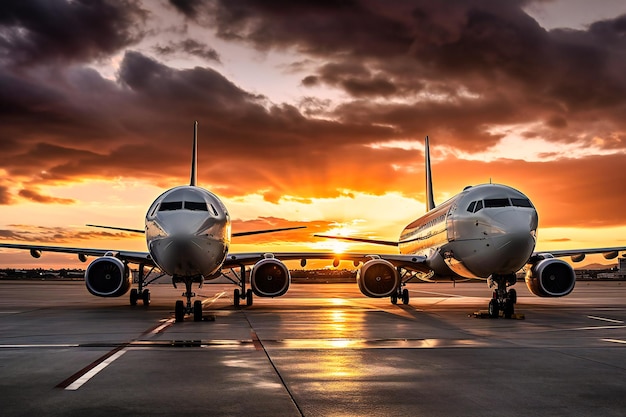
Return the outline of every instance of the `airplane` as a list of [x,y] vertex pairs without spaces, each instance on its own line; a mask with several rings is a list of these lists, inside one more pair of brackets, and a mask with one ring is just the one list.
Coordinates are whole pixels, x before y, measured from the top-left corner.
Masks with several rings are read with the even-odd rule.
[[[575,286],[575,276],[572,266],[557,257],[571,256],[573,261],[583,261],[585,254],[602,253],[608,259],[615,258],[625,247],[535,252],[538,215],[532,203],[523,193],[505,185],[485,184],[467,188],[439,206],[434,205],[428,136],[425,142],[427,213],[411,223],[403,230],[397,242],[351,237],[315,235],[321,237],[394,246],[399,248],[400,254],[310,252],[274,252],[234,253],[229,251],[231,237],[300,229],[304,226],[232,233],[229,213],[221,200],[214,193],[197,186],[197,122],[194,123],[190,184],[167,190],[152,203],[145,216],[145,229],[137,229],[96,225],[92,226],[145,234],[148,252],[1,243],[0,248],[29,250],[32,257],[39,258],[44,251],[76,254],[85,263],[88,256],[96,256],[85,271],[85,285],[91,294],[102,297],[121,297],[131,289],[132,281],[129,264],[139,265],[137,287],[130,290],[130,304],[135,306],[140,298],[145,306],[150,304],[150,292],[146,287],[155,280],[147,281],[143,270],[149,266],[172,276],[172,284],[184,283],[186,303],[179,299],[175,305],[175,322],[182,322],[186,315],[193,315],[194,322],[203,320],[201,300],[190,301],[194,296],[192,286],[224,276],[237,286],[233,293],[234,306],[239,306],[244,299],[247,306],[253,305],[253,295],[261,297],[280,297],[288,291],[291,279],[289,270],[283,261],[296,260],[304,267],[308,259],[332,259],[335,267],[342,260],[351,260],[358,269],[357,284],[363,295],[375,298],[390,297],[392,303],[409,304],[409,293],[406,284],[414,278],[430,281],[482,278],[495,288],[489,306],[489,315],[497,318],[501,310],[505,317],[512,317],[517,297],[514,289],[509,289],[516,281],[516,271],[527,265],[526,284],[533,294],[544,297],[559,297],[569,294]],[[224,275],[223,270],[233,271],[234,277]],[[250,288],[246,288],[248,267]]]
[[[625,247],[616,247],[535,252],[538,222],[538,213],[529,198],[520,191],[505,185],[491,183],[465,187],[462,191],[436,207],[434,201],[429,142],[426,136],[425,150],[427,213],[405,227],[397,241],[386,241],[373,239],[317,234],[318,237],[398,247],[401,257],[392,258],[388,255],[380,255],[380,259],[367,262],[358,271],[360,276],[359,285],[365,295],[376,297],[390,295],[394,305],[400,298],[404,304],[409,304],[409,293],[404,284],[415,277],[428,281],[443,281],[473,279],[486,279],[490,288],[494,288],[488,307],[488,315],[493,318],[499,317],[501,311],[506,318],[512,318],[517,298],[516,290],[510,287],[517,283],[516,273],[525,267],[525,283],[532,294],[542,297],[560,297],[568,295],[574,289],[576,278],[572,266],[559,258],[570,256],[573,262],[581,262],[587,254],[602,254],[607,259],[614,259]],[[405,270],[416,274],[402,274]]]

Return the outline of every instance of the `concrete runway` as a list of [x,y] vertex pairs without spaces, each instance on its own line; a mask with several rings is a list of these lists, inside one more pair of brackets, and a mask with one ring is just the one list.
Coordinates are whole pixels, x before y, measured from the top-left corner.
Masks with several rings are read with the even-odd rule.
[[355,284],[294,284],[284,297],[273,299],[256,298],[253,307],[233,308],[231,285],[206,285],[197,292],[203,301],[207,321],[173,324],[173,306],[182,291],[165,284],[152,286],[152,306],[129,307],[127,296],[116,299],[90,297],[82,282],[34,282],[0,281],[0,416],[122,416],[126,415],[297,416],[620,416],[626,415],[626,283],[579,283],[571,295],[561,299],[540,299],[529,294],[522,282],[516,286],[519,298],[516,311],[525,314],[525,320],[479,319],[468,316],[477,309],[485,309],[490,292],[484,283],[444,284],[409,284],[411,306],[391,305],[388,299],[363,298]]

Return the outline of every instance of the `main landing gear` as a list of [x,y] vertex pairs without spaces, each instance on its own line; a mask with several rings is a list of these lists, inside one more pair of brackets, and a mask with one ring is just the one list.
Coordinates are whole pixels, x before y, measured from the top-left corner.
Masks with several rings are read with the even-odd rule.
[[151,269],[148,274],[144,274],[145,264],[140,264],[138,271],[138,288],[131,289],[130,294],[130,305],[133,306],[137,305],[138,300],[141,300],[144,306],[149,306],[150,302],[150,293],[149,289],[143,288],[155,280],[161,277],[162,275],[156,277],[145,283],[145,278],[150,275],[150,274],[154,268]]
[[[240,272],[237,280],[235,280],[225,275],[223,275],[236,285],[240,286],[234,290],[233,295],[233,302],[235,307],[239,307],[241,305],[241,301],[245,300],[247,306],[253,306],[253,291],[250,289],[246,289],[246,276],[245,265],[240,265]],[[231,270],[236,277],[238,275],[231,269]]]
[[185,292],[181,295],[187,299],[186,304],[181,300],[176,301],[175,308],[175,322],[182,322],[187,314],[193,315],[194,322],[202,321],[203,317],[202,312],[202,304],[200,300],[195,300],[192,307],[191,298],[196,296],[196,294],[192,292],[192,284],[197,281],[201,286],[203,282],[203,276],[191,277],[179,277],[173,276],[173,283],[176,289],[176,283],[184,282],[185,286]]
[[397,305],[398,300],[401,300],[404,305],[408,305],[410,300],[409,292],[408,289],[404,288],[404,290],[401,285],[397,290],[396,292],[391,295],[391,303],[395,305],[396,303]]
[[514,285],[516,282],[516,278],[515,274],[510,274],[508,275],[493,275],[488,281],[489,287],[491,288],[495,286],[496,288],[493,292],[493,297],[490,301],[488,307],[488,313],[490,318],[498,318],[501,310],[504,317],[508,319],[512,318],[514,311],[514,306],[517,301],[516,289],[511,289],[507,290],[508,287]]

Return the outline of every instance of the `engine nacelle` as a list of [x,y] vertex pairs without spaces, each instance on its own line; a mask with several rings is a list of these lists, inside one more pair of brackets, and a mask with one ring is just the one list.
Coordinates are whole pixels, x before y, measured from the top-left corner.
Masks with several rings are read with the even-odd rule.
[[258,296],[263,297],[276,297],[284,295],[288,290],[290,283],[290,272],[283,262],[274,258],[265,258],[254,265],[251,272],[250,281],[253,292]]
[[396,269],[391,262],[381,259],[373,259],[368,261],[358,270],[357,277],[357,281],[360,291],[366,296],[376,298],[387,297],[394,293],[400,285],[400,277]]
[[553,258],[546,258],[534,264],[527,270],[525,280],[527,287],[534,295],[542,297],[559,297],[567,295],[574,289],[576,277],[573,269],[569,264],[562,260]]
[[85,273],[85,281],[88,291],[95,296],[106,297],[118,297],[124,295],[130,288],[132,284],[129,268],[119,259],[112,256],[104,256],[94,260],[88,267]]

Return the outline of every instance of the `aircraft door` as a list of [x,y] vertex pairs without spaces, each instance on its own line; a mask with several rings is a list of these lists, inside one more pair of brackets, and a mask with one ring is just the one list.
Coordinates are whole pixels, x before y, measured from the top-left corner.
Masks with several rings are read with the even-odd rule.
[[447,240],[450,242],[455,241],[457,237],[455,230],[456,230],[455,223],[455,214],[457,210],[458,206],[455,202],[450,207],[446,216],[446,222]]

